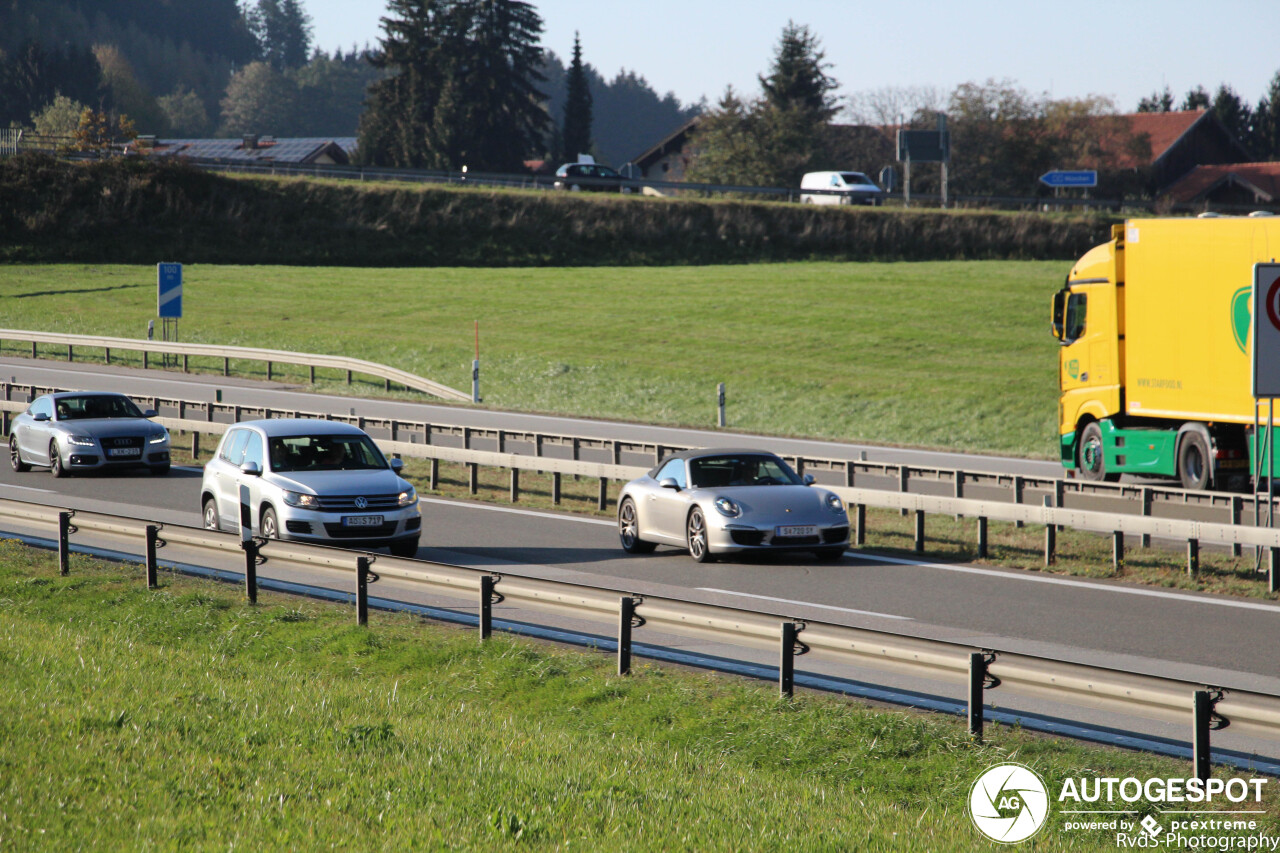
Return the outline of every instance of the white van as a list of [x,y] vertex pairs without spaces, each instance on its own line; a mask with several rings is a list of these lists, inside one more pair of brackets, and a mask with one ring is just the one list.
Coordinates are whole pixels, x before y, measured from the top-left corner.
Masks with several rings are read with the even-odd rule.
[[871,179],[861,172],[841,171],[809,172],[802,177],[801,190],[830,190],[830,193],[815,194],[801,193],[801,203],[814,204],[860,204],[877,205],[881,203],[884,193]]

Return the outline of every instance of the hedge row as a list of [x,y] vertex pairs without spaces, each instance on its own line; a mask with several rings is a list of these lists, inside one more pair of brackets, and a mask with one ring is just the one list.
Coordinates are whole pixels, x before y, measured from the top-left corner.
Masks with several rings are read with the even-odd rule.
[[708,264],[809,260],[1072,259],[1108,237],[1110,220],[1092,216],[852,209],[728,200],[680,200],[318,180],[231,177],[176,163],[132,159],[73,164],[40,155],[23,155],[0,162],[0,260],[15,262],[58,261],[148,263],[161,259],[203,263],[375,266],[562,266]]

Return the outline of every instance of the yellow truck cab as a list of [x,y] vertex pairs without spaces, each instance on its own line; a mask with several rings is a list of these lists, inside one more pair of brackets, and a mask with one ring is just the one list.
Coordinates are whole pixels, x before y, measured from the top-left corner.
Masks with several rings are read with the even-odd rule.
[[1089,480],[1115,480],[1123,473],[1175,477],[1188,489],[1243,487],[1252,470],[1255,403],[1251,389],[1251,301],[1254,264],[1280,256],[1280,217],[1258,216],[1134,220],[1112,227],[1112,240],[1087,252],[1073,267],[1052,302],[1052,332],[1061,344],[1059,356],[1061,458],[1064,466]]

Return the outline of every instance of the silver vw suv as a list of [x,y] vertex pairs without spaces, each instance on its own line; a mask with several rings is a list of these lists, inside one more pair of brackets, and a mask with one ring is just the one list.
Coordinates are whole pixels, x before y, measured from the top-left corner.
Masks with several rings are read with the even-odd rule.
[[270,419],[242,422],[230,427],[220,443],[214,458],[205,465],[201,490],[201,509],[205,528],[238,530],[240,525],[240,486],[248,487],[253,532],[269,538],[283,538],[336,546],[361,548],[388,547],[395,556],[414,556],[419,546],[421,519],[415,487],[398,475],[403,463],[396,459],[389,462],[365,432],[349,424],[310,419]]

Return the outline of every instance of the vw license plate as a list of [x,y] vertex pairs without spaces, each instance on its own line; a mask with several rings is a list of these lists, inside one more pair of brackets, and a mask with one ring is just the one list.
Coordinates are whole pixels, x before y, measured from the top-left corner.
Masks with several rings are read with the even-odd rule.
[[782,537],[798,537],[813,536],[817,534],[817,529],[815,525],[795,525],[791,526],[780,526],[776,528],[776,535]]
[[367,515],[365,516],[347,516],[342,518],[342,525],[350,527],[375,527],[383,525],[383,516],[377,515]]
[[126,448],[109,448],[107,451],[108,455],[115,457],[135,457],[141,455],[141,448],[128,447]]

